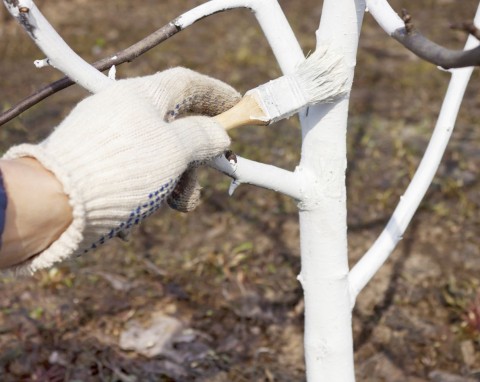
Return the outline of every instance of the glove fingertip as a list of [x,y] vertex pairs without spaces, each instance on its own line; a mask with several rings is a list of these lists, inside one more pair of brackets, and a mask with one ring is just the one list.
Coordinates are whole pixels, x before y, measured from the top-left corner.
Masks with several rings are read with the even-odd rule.
[[196,169],[193,168],[186,171],[181,177],[176,187],[167,199],[168,205],[173,209],[185,213],[193,211],[200,203],[201,189],[196,176]]

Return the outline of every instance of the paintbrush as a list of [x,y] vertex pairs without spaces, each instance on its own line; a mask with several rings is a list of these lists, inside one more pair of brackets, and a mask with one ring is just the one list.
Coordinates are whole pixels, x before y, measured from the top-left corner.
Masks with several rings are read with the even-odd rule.
[[293,74],[285,75],[248,91],[235,106],[213,118],[227,130],[237,127],[248,125],[268,125],[282,119],[287,118],[304,108],[319,103],[327,103],[332,101],[348,92],[348,74],[342,57],[326,48],[322,48],[317,50],[302,62],[298,66]]

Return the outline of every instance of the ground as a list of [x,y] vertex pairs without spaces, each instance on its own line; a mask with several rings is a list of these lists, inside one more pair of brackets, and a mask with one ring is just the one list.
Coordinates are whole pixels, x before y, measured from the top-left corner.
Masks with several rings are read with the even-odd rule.
[[[113,242],[94,253],[22,280],[3,277],[0,281],[0,380],[7,381],[305,381],[302,344],[303,318],[302,292],[296,278],[301,266],[296,203],[278,194],[248,186],[239,187],[232,198],[227,195],[228,179],[208,168],[202,173],[203,203],[196,211],[185,216],[165,208],[136,231],[129,243]],[[476,73],[469,86],[451,142],[432,186],[396,251],[359,297],[353,321],[357,381],[480,381],[480,237],[480,182],[479,77]],[[354,264],[378,236],[412,176],[430,137],[450,75],[420,60],[385,35],[368,13],[362,32],[352,97],[348,136],[349,164],[347,176],[350,265]],[[141,76],[179,64],[228,81],[242,92],[281,74],[254,18],[249,12],[238,10],[205,19],[135,61],[117,68],[119,77]],[[126,47],[201,1],[123,1],[77,0],[50,2],[38,0],[38,4],[66,40],[86,59],[93,61]],[[53,68],[35,69],[31,62],[43,56],[3,9],[0,13],[0,107],[4,110],[40,86],[60,77]],[[232,133],[234,150],[245,157],[293,169],[299,160],[300,134],[298,121],[293,118],[267,129],[244,128]],[[38,142],[87,94],[76,86],[57,94],[0,128],[0,150],[24,141]],[[414,24],[431,39],[455,49],[463,46],[465,35],[449,30],[449,23],[473,19],[477,2],[445,0],[415,2],[391,1],[397,11],[406,6],[412,15]],[[281,1],[305,52],[314,49],[314,34],[321,12],[321,0]],[[169,345],[150,344],[151,338],[170,340]],[[141,336],[158,327],[164,328],[144,341]]]

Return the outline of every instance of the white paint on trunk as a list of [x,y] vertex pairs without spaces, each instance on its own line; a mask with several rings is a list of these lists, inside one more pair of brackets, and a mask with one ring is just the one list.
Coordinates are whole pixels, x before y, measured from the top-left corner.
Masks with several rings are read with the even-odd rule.
[[[302,129],[303,141],[300,167],[319,180],[307,183],[306,197],[300,205],[300,217],[302,268],[300,277],[305,294],[305,352],[308,381],[336,381],[349,382],[355,380],[354,371],[351,311],[348,275],[347,224],[345,176],[346,164],[346,134],[348,110],[348,96],[331,104],[319,105],[310,108],[306,117],[302,118]],[[344,57],[350,87],[356,60],[356,55],[360,30],[365,8],[364,0],[324,0],[321,22],[317,34],[317,50],[323,46],[332,46]]]

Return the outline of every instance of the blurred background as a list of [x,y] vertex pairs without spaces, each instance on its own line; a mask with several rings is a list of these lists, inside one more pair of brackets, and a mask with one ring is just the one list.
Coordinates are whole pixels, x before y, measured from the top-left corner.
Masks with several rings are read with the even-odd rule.
[[[302,291],[296,279],[300,269],[299,239],[296,204],[286,197],[247,185],[239,187],[232,198],[227,193],[230,179],[210,169],[202,170],[203,204],[188,216],[165,208],[138,228],[129,243],[113,242],[89,255],[23,279],[0,278],[0,381],[304,381]],[[480,380],[480,216],[479,76],[475,72],[465,97],[453,137],[436,178],[411,225],[394,254],[360,296],[353,315],[357,381],[448,381],[463,382]],[[351,103],[348,137],[348,213],[350,264],[354,264],[380,233],[413,174],[430,137],[450,75],[417,58],[384,33],[369,14],[365,14]],[[234,10],[206,18],[136,60],[117,68],[117,78],[145,75],[176,66],[188,67],[224,80],[243,92],[281,74],[254,16],[247,10]],[[203,1],[37,0],[37,4],[70,46],[91,63],[130,45]],[[0,7],[0,106],[3,111],[40,87],[62,76],[52,68],[35,69],[32,61],[44,57],[7,12]],[[299,161],[300,131],[296,117],[267,128],[245,128],[232,132],[233,150],[243,156],[293,170]],[[419,1],[390,1],[398,13],[404,6],[411,13],[415,26],[436,42],[459,50],[467,38],[462,32],[449,30],[450,23],[473,20],[477,1],[431,0]],[[87,93],[78,87],[72,87],[45,100],[0,128],[0,151],[20,142],[37,142],[51,131]],[[313,49],[322,6],[321,0],[279,1],[306,53]]]

